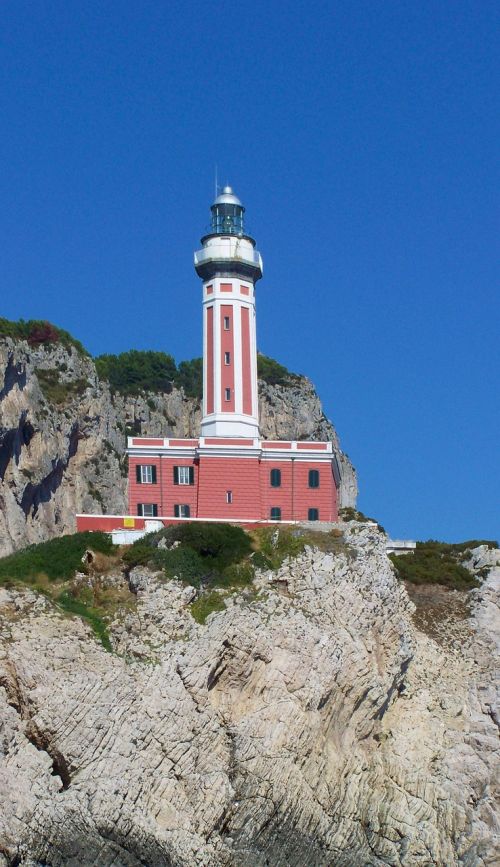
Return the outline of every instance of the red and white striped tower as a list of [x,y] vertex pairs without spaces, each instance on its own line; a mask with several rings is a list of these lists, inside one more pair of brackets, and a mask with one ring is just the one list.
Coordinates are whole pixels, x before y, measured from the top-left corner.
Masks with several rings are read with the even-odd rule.
[[195,270],[203,281],[203,413],[201,427],[201,436],[259,438],[255,305],[255,284],[262,275],[263,267],[262,259],[255,247],[255,241],[244,230],[244,206],[227,185],[211,206],[212,214],[210,232],[201,239],[202,249],[194,254]]

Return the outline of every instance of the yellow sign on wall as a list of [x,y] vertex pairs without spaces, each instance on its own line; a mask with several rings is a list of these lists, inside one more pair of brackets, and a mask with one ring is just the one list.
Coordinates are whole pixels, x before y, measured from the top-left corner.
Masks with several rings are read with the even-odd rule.
[[125,517],[123,522],[123,526],[128,528],[132,528],[135,527],[135,519],[132,517]]

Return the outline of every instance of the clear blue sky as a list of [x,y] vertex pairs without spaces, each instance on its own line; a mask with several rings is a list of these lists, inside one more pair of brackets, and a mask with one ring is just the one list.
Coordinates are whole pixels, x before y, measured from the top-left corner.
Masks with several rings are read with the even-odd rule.
[[200,288],[191,260],[208,219],[217,163],[221,182],[231,182],[247,207],[247,218],[264,258],[265,275],[258,287],[258,340],[260,350],[312,379],[360,476],[360,508],[379,519],[394,536],[448,539],[500,536],[499,409],[499,303],[496,238],[498,174],[498,16],[495,2],[239,2],[97,2],[4,0],[1,15],[0,317],[46,318],[73,332],[94,354],[137,348],[164,349],[180,360],[201,354]]

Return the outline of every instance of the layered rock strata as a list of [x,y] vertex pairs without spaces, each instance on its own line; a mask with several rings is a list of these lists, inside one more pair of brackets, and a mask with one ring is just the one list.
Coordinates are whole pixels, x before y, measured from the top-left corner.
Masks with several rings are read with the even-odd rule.
[[373,528],[352,523],[329,554],[312,548],[274,572],[262,572],[253,591],[226,596],[226,610],[210,615],[205,624],[195,623],[189,610],[196,590],[139,568],[126,579],[120,573],[94,578],[129,590],[131,601],[118,610],[110,629],[114,653],[106,653],[81,621],[66,618],[28,591],[1,590],[0,717],[2,721],[0,780],[0,864],[178,867],[369,867],[493,866],[495,859],[495,762],[498,758],[498,703],[493,678],[500,570],[493,566],[468,615],[432,639],[412,623],[413,606],[384,553],[384,538]]
[[[168,393],[150,393],[135,397],[112,395],[106,382],[99,381],[92,359],[58,345],[32,348],[25,341],[0,340],[0,556],[25,545],[75,530],[75,514],[83,512],[121,514],[126,512],[126,486],[127,468],[124,453],[127,434],[188,437],[199,434],[201,414],[199,402],[175,387]],[[355,471],[340,447],[333,425],[325,418],[320,401],[310,381],[302,379],[290,383],[290,387],[260,384],[260,408],[263,437],[332,439],[342,471],[341,505],[354,505],[357,491]]]

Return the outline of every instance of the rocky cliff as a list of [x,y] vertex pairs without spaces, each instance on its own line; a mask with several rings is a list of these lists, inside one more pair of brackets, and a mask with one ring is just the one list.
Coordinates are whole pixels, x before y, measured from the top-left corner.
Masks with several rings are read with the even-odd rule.
[[498,647],[498,551],[476,550],[471,568],[489,572],[482,588],[470,596],[449,591],[442,611],[427,629],[385,555],[385,538],[372,526],[350,523],[330,552],[311,547],[276,570],[260,573],[251,591],[225,595],[225,610],[210,615],[204,625],[194,621],[189,606],[198,591],[138,567],[127,577],[116,571],[84,578],[112,588],[121,600],[109,630],[114,653],[106,653],[83,622],[63,617],[47,600],[27,590],[0,589],[1,636],[0,665],[0,865],[199,867],[416,867],[493,866],[496,861],[495,769],[498,765],[498,681],[494,676]]
[[[80,512],[105,512],[119,514],[126,512],[126,461],[124,457],[126,434],[193,436],[198,434],[201,415],[199,401],[185,396],[182,389],[173,388],[167,393],[147,393],[137,397],[112,396],[107,383],[99,380],[93,360],[73,347],[51,343],[35,347],[22,340],[0,339],[0,556],[29,543],[45,540],[53,535],[75,531],[74,514]],[[327,439],[333,441],[342,472],[341,504],[346,506],[354,505],[357,491],[355,471],[346,455],[341,451],[334,428],[324,415],[320,401],[309,380],[302,378],[276,387],[260,382],[261,429],[264,437]]]

